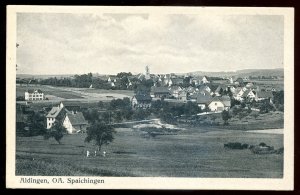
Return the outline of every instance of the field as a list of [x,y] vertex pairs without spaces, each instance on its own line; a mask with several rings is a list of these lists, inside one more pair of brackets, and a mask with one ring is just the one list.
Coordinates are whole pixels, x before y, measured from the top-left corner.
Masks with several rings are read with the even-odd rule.
[[92,101],[109,101],[115,98],[133,97],[133,91],[127,90],[108,90],[98,89],[80,88],[60,87],[56,87],[44,85],[34,85],[28,86],[24,85],[22,86],[18,85],[16,88],[16,96],[24,96],[24,92],[28,89],[41,89],[44,93],[46,99],[47,97],[50,101],[53,100],[74,100],[83,101],[87,100]]
[[237,131],[209,129],[190,129],[182,130],[176,135],[164,135],[148,138],[141,136],[142,132],[139,130],[134,130],[130,128],[118,128],[114,142],[102,148],[107,152],[106,158],[100,155],[86,159],[86,150],[90,150],[93,154],[96,147],[92,144],[84,143],[85,134],[67,135],[62,139],[62,145],[57,144],[54,140],[43,140],[42,136],[32,137],[17,137],[17,148],[16,175],[80,175],[118,176],[189,177],[218,177],[222,178],[226,177],[239,178],[281,178],[283,175],[283,154],[274,154],[260,155],[254,154],[249,150],[234,150],[224,149],[224,143],[233,142],[238,142],[256,145],[262,142],[274,147],[275,149],[283,147],[283,135],[269,134],[250,133],[243,131]]
[[[262,114],[258,114],[256,120],[253,116],[249,115],[241,119],[236,116],[235,116],[228,120],[229,124],[228,126],[224,126],[223,124],[224,122],[220,113],[216,114],[212,114],[216,116],[216,118],[213,122],[217,123],[220,125],[214,127],[222,129],[239,130],[255,130],[272,129],[283,128],[284,126],[284,113],[279,111],[270,111],[272,112]],[[210,119],[212,115],[205,115],[207,116],[202,116],[206,118],[205,120],[201,119],[204,121],[208,123],[208,125],[211,121],[211,119]],[[259,112],[253,111],[251,112],[255,113]]]

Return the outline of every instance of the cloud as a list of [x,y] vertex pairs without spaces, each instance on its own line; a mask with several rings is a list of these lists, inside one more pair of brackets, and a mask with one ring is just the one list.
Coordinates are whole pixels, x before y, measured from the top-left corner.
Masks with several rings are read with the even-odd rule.
[[269,68],[275,68],[282,67],[283,55],[283,16],[244,16],[178,15],[168,15],[160,14],[154,15],[138,14],[52,14],[23,13],[18,15],[17,30],[17,40],[20,46],[17,50],[17,62],[20,67],[19,73],[50,74],[63,74],[67,73],[76,74],[91,72],[97,72],[107,74],[112,74],[122,71],[143,72],[145,65],[149,65],[152,72],[187,72],[200,70],[205,71],[221,71],[260,67]]

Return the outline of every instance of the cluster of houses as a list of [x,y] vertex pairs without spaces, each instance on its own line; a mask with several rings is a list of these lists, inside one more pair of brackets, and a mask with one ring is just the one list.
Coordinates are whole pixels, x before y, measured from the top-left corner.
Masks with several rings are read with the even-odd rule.
[[275,88],[267,87],[262,88],[260,86],[241,78],[234,79],[231,77],[218,84],[213,82],[206,76],[189,78],[190,85],[187,87],[183,87],[183,81],[186,77],[182,78],[176,77],[176,75],[168,74],[163,76],[159,75],[154,77],[154,86],[152,86],[150,94],[137,94],[132,97],[132,106],[135,108],[150,108],[152,100],[162,99],[169,100],[173,99],[181,102],[185,102],[189,101],[196,102],[199,107],[203,110],[215,111],[216,112],[230,109],[231,105],[231,98],[241,102],[261,101],[266,100],[270,101],[272,103],[273,96],[272,92],[277,90]]
[[[56,121],[65,127],[68,134],[81,133],[87,132],[86,131],[88,124],[88,123],[84,117],[82,112],[77,111],[80,110],[80,106],[72,104],[68,104],[68,102],[62,103],[64,102],[60,102],[57,106],[52,107],[50,111],[47,113],[45,117],[46,129],[51,129],[54,125]],[[17,103],[16,121],[17,129],[25,129],[29,130],[29,122],[28,120],[29,116],[34,114],[34,112],[28,105],[18,104]]]
[[88,123],[85,119],[82,113],[76,110],[68,110],[61,101],[59,105],[54,107],[50,110],[46,116],[46,128],[49,129],[57,122],[61,123],[66,129],[69,134],[84,132],[86,132],[87,127]]
[[[277,90],[271,86],[263,87],[244,78],[222,78],[221,82],[216,82],[209,77],[205,76],[198,77],[196,76],[168,74],[150,74],[149,68],[146,67],[146,73],[127,77],[128,81],[127,86],[132,86],[131,80],[135,79],[144,80],[153,80],[153,85],[149,93],[143,93],[139,92],[132,97],[131,102],[133,108],[141,108],[146,109],[151,107],[152,101],[163,99],[167,101],[171,101],[185,103],[189,101],[194,102],[203,110],[215,112],[219,112],[230,109],[232,100],[234,99],[241,102],[262,101],[268,100],[272,104],[273,92]],[[88,124],[83,115],[78,108],[66,106],[62,102],[57,106],[52,107],[46,116],[46,128],[49,129],[53,126],[56,121],[60,122],[66,128],[68,133],[73,134],[71,133],[85,132]],[[44,93],[39,89],[30,89],[25,92],[25,101],[31,101],[44,100]],[[115,86],[115,84],[120,78],[109,76],[107,81],[111,86]],[[17,119],[21,119],[19,121],[24,121],[24,117],[20,115]]]

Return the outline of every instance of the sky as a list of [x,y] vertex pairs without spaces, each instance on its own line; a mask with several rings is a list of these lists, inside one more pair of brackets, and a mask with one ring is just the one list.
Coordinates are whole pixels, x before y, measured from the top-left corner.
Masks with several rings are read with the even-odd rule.
[[91,14],[51,13],[17,13],[17,41],[18,45],[17,54],[18,74],[82,74],[86,73],[113,74],[120,72],[129,72],[136,73],[145,72],[145,66],[148,65],[151,73],[183,73],[197,71],[215,72],[220,71],[232,71],[244,69],[260,69],[283,68],[283,20],[283,16],[271,15],[225,15],[153,14],[125,14],[121,13]]

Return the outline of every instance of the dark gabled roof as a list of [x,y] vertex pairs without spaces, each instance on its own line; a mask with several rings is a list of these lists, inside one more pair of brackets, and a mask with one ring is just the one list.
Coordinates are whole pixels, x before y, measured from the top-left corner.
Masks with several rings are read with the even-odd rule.
[[73,113],[75,114],[71,113],[68,112],[66,115],[66,117],[67,115],[72,125],[81,125],[88,124],[88,123],[85,119],[82,113],[81,112]]
[[170,92],[177,91],[179,90],[180,91],[183,89],[179,86],[172,86],[169,88]]
[[215,91],[215,93],[219,93],[221,89],[223,90],[227,89],[227,86],[222,84],[220,84]]
[[55,118],[59,115],[63,108],[56,107],[52,107],[52,108],[49,112],[46,117],[50,117]]
[[199,87],[199,91],[207,91],[206,88],[208,87],[210,90],[210,87],[206,85],[202,85]]
[[211,102],[212,98],[213,97],[201,94],[197,94],[197,103],[200,104],[207,104]]
[[183,82],[183,78],[172,78],[171,80],[173,84],[182,84]]
[[152,89],[154,93],[170,93],[168,88],[166,87],[153,87]]
[[27,92],[30,93],[38,92],[39,93],[44,93],[39,89],[27,89]]
[[247,89],[249,90],[247,90],[243,93],[242,97],[246,98],[250,92],[253,92],[255,95],[255,92],[251,90]]
[[258,98],[273,98],[273,93],[268,91],[258,91],[256,94]]
[[223,102],[223,103],[226,107],[230,107],[231,105],[231,100],[229,96],[222,96],[218,98]]
[[151,101],[152,99],[150,95],[146,94],[137,94],[134,96],[137,100],[138,101]]

